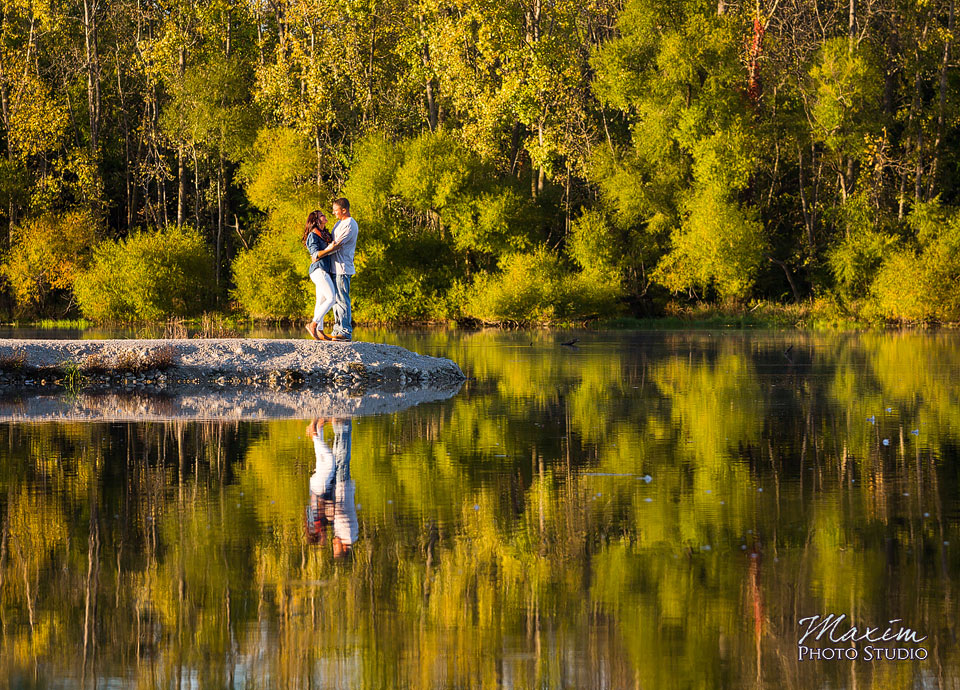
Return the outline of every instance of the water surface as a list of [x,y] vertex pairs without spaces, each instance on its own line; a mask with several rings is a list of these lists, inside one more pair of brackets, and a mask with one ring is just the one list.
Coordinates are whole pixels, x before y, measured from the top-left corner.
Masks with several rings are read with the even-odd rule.
[[[0,425],[0,675],[10,687],[190,687],[451,688],[960,687],[957,635],[960,587],[960,338],[956,334],[618,333],[365,331],[361,336],[453,358],[472,378],[457,397],[385,416],[218,424],[195,421]],[[856,643],[857,660],[800,660],[801,618],[845,614],[836,633],[899,621],[925,640],[875,645],[924,650],[924,660],[867,660],[866,642]],[[807,637],[806,647],[852,647]]]

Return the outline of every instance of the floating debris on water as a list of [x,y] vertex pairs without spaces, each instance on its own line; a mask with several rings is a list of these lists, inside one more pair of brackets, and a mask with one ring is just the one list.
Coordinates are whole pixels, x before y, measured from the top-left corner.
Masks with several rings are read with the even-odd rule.
[[867,421],[871,423],[871,424],[875,424],[876,420],[875,421],[875,416],[871,415],[872,416],[867,417]]
[[890,440],[888,439],[883,439],[882,443],[883,443],[884,446],[889,446],[890,444]]
[[918,436],[919,434],[919,429],[915,429],[911,431],[911,434]]
[[642,478],[645,483],[649,483],[652,481],[652,477],[648,474],[646,476],[645,474]]

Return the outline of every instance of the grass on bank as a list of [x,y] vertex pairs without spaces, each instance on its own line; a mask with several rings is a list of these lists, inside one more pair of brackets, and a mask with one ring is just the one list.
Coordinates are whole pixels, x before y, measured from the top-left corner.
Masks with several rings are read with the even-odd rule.
[[744,305],[720,305],[704,304],[682,305],[671,303],[667,305],[663,316],[650,318],[623,317],[597,322],[596,327],[629,330],[703,328],[701,329],[746,328],[793,328],[811,330],[860,330],[891,325],[883,322],[870,322],[843,308],[831,300],[819,299],[793,304],[781,304],[765,301],[757,301]]
[[[843,305],[832,298],[817,298],[798,303],[785,304],[768,301],[754,301],[747,304],[666,303],[660,316],[639,317],[627,315],[554,318],[516,319],[497,321],[480,321],[475,319],[417,320],[357,322],[362,327],[456,327],[470,329],[491,327],[496,328],[579,328],[603,330],[746,329],[775,328],[813,330],[863,330],[892,327],[901,328],[956,327],[960,324],[934,321],[882,320],[863,317],[865,310],[861,304]],[[86,330],[100,328],[117,328],[129,330],[134,337],[145,339],[223,338],[240,337],[257,327],[299,328],[308,318],[294,319],[286,318],[256,319],[234,313],[207,312],[194,318],[174,317],[166,320],[96,323],[86,319],[45,319],[37,321],[13,321],[2,325],[17,328],[62,329]]]

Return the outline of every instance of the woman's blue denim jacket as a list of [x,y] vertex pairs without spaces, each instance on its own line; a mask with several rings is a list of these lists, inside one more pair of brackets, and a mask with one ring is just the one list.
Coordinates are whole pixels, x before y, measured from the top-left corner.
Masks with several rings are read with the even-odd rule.
[[[314,231],[308,233],[306,240],[306,247],[311,256],[315,253],[326,249],[328,245]],[[329,273],[332,267],[332,255],[328,255],[312,263],[309,269],[310,275],[315,269],[320,268]]]

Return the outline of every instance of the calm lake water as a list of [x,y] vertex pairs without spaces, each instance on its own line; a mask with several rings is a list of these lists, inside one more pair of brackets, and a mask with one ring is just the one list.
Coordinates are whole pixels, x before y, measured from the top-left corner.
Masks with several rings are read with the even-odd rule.
[[[3,687],[378,688],[959,688],[960,682],[960,334],[646,333],[458,332],[365,332],[357,335],[453,358],[472,378],[455,398],[390,415],[349,420],[284,420],[250,423],[25,424],[0,426],[0,579],[0,683]],[[844,614],[832,635],[915,631],[908,641],[831,642],[800,619]],[[913,659],[885,660],[896,648]]]

